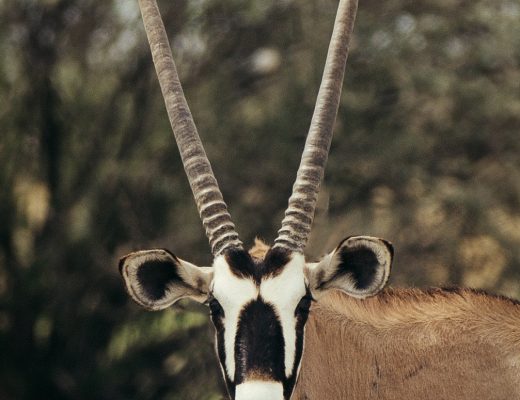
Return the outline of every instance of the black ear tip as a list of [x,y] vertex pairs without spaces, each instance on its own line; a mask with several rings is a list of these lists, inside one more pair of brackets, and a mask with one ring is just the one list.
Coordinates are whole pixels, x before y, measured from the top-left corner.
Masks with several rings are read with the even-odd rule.
[[344,238],[344,239],[340,241],[340,242],[337,246],[335,250],[334,250],[335,252],[340,249],[343,245],[345,243],[351,238],[355,236],[351,235]]
[[123,268],[126,258],[127,260],[128,255],[126,256],[125,256],[121,258],[120,259],[118,265],[119,272],[122,276],[123,272]]
[[384,239],[380,239],[385,245],[390,253],[392,260],[394,256],[394,248],[392,243]]
[[165,248],[163,248],[159,249],[165,252],[169,255],[177,262],[179,262],[179,260],[177,256],[172,252],[169,250]]

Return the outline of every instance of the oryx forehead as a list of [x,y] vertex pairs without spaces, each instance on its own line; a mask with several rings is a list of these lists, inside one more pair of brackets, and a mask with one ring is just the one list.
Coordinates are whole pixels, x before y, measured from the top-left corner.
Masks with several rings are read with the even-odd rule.
[[268,275],[262,279],[260,287],[260,294],[264,300],[278,306],[291,305],[305,295],[306,291],[306,284],[304,272],[305,259],[303,255],[297,253],[292,255],[290,260],[278,274]]
[[229,305],[234,304],[238,306],[248,303],[249,301],[257,299],[260,295],[264,301],[277,305],[292,304],[294,300],[298,299],[305,295],[306,291],[306,282],[304,272],[305,259],[303,255],[296,253],[289,260],[280,270],[273,274],[269,273],[261,277],[260,282],[251,276],[246,275],[242,276],[237,275],[232,269],[224,256],[218,256],[214,261],[213,295],[223,304]]
[[258,297],[258,288],[252,278],[248,277],[241,277],[236,275],[231,269],[224,256],[218,256],[213,263],[214,269],[213,288],[212,288],[214,296],[217,297],[223,306],[236,304],[238,306],[242,305]]

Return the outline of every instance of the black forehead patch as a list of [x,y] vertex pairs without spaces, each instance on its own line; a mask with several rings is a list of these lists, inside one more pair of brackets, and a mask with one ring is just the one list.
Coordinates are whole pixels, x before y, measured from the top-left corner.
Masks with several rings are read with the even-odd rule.
[[225,252],[224,256],[230,268],[232,273],[238,277],[250,277],[254,278],[257,274],[255,262],[251,256],[247,252],[242,249],[233,248]]
[[263,265],[263,275],[273,275],[275,276],[279,274],[291,259],[291,254],[288,249],[277,247],[275,247],[270,249],[266,255]]
[[284,361],[285,357],[284,348],[284,339],[281,324],[273,307],[261,299],[249,302],[244,308],[241,313],[235,340],[235,384],[239,384],[245,381],[250,374],[260,375],[274,381],[283,382],[285,378],[285,372]]
[[262,277],[269,276],[275,276],[281,272],[283,268],[291,259],[290,251],[282,248],[273,248],[268,251],[264,260],[253,259],[249,253],[242,249],[230,249],[225,254],[225,258],[233,274],[239,277],[248,277],[253,279],[257,284],[261,281]]

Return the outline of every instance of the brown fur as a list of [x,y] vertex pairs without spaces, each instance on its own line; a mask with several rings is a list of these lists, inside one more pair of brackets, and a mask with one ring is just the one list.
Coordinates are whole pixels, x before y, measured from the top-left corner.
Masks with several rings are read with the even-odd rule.
[[427,291],[387,289],[373,298],[358,300],[338,292],[331,292],[313,306],[306,329],[306,340],[300,375],[293,399],[306,400],[340,399],[351,400],[404,400],[409,399],[434,400],[520,400],[520,302],[467,289],[447,290],[435,289]]
[[253,247],[248,251],[250,255],[254,258],[261,260],[264,260],[265,257],[270,248],[270,246],[268,245],[260,239],[259,238],[255,238],[255,243]]

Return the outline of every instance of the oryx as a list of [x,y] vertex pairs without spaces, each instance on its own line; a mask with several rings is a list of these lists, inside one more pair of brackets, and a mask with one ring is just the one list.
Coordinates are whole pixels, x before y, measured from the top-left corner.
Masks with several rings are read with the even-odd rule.
[[[139,0],[146,31],[169,117],[181,156],[214,257],[212,267],[198,267],[163,249],[137,251],[121,259],[120,267],[128,292],[136,302],[150,310],[161,310],[186,297],[208,304],[216,335],[216,349],[230,398],[238,400],[280,400],[294,397],[304,399],[470,399],[464,394],[493,387],[482,399],[519,399],[520,335],[520,307],[512,302],[468,291],[386,291],[372,299],[387,283],[394,250],[389,242],[375,237],[359,236],[346,238],[318,263],[307,263],[304,253],[313,218],[319,186],[322,180],[333,131],[358,0],[340,0],[317,102],[291,197],[277,237],[272,247],[260,245],[248,253],[238,236],[202,145],[181,87],[162,20],[155,0]],[[491,385],[481,373],[488,361],[495,384]],[[480,381],[465,389],[463,376]],[[510,344],[508,354],[498,337]],[[486,323],[479,321],[479,311],[487,316]],[[443,387],[442,378],[455,377]],[[308,321],[312,300],[317,302]],[[500,312],[493,313],[494,307],[502,307]],[[296,386],[301,366],[301,380]]]

